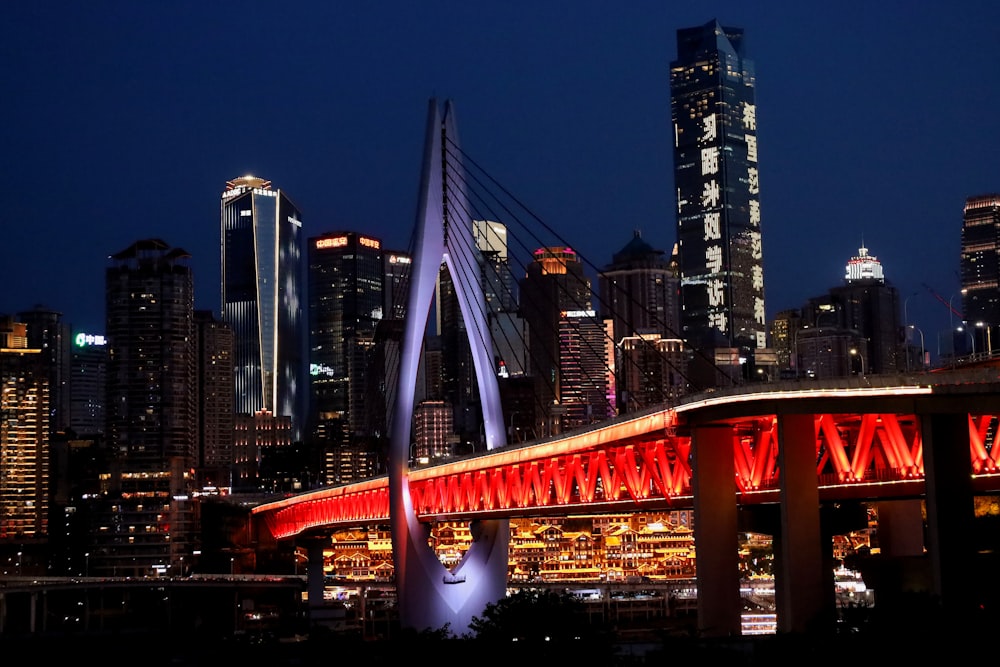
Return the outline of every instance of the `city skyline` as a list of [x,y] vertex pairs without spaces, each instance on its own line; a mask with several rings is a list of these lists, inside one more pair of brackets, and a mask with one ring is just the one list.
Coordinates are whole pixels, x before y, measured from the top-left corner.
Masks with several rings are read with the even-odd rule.
[[0,312],[13,314],[40,304],[63,313],[75,330],[104,331],[102,275],[109,255],[141,238],[158,238],[192,253],[197,307],[219,313],[218,197],[228,179],[251,172],[292,193],[308,237],[343,228],[380,237],[389,248],[405,250],[413,229],[425,100],[442,93],[455,101],[465,150],[593,263],[603,267],[639,228],[650,245],[668,252],[676,239],[671,162],[669,63],[676,54],[676,30],[715,21],[744,29],[747,51],[756,65],[767,320],[841,283],[845,264],[863,246],[879,259],[904,303],[905,318],[926,333],[928,349],[949,323],[948,299],[957,298],[962,208],[967,197],[1000,191],[990,157],[1000,140],[1000,129],[982,109],[996,109],[998,45],[989,36],[1000,10],[989,3],[962,3],[944,8],[892,5],[843,10],[729,3],[683,10],[645,1],[611,10],[597,3],[577,3],[573,13],[519,2],[485,15],[450,2],[428,8],[388,2],[365,9],[299,3],[274,15],[266,2],[240,12],[191,6],[147,7],[121,3],[102,13],[53,5],[15,6],[3,33],[6,58],[1,167],[9,197],[1,218],[10,248],[0,269]]

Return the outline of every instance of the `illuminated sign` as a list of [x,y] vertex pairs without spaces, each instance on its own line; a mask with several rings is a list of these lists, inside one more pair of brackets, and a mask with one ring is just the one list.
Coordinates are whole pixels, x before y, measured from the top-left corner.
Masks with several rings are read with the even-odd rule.
[[97,335],[80,333],[75,336],[74,342],[78,347],[99,346],[103,346],[108,343],[104,335]]
[[339,236],[341,237],[326,238],[320,239],[316,241],[315,246],[318,249],[323,249],[339,247],[343,247],[347,245],[347,236]]
[[571,318],[589,317],[593,317],[597,314],[594,310],[575,310],[571,311],[564,311],[564,317]]
[[[342,247],[348,246],[348,236],[339,236],[319,239],[315,242],[316,249],[324,249]],[[361,236],[358,236],[358,243],[362,246],[375,249],[379,249],[381,245],[379,240]]]
[[412,261],[411,257],[392,255],[390,255],[388,260],[390,264],[410,264]]
[[320,376],[333,377],[335,374],[333,368],[323,364],[310,364],[310,376]]

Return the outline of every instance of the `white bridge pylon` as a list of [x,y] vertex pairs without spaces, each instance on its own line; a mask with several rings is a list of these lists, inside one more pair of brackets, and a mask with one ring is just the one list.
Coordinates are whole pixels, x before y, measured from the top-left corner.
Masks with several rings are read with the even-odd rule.
[[479,390],[487,449],[506,445],[498,385],[493,369],[493,351],[485,348],[478,332],[489,332],[485,315],[485,302],[474,252],[475,245],[461,159],[448,157],[459,144],[452,101],[446,101],[442,111],[436,99],[430,101],[416,223],[416,241],[411,272],[389,456],[390,515],[400,627],[418,630],[435,630],[448,626],[453,634],[465,635],[474,616],[481,616],[487,604],[498,601],[506,595],[509,535],[509,522],[505,519],[478,520],[471,526],[473,537],[471,547],[459,564],[448,570],[428,544],[429,526],[419,522],[413,509],[409,489],[409,454],[417,372],[432,299],[442,262],[446,265],[454,283],[471,348]]

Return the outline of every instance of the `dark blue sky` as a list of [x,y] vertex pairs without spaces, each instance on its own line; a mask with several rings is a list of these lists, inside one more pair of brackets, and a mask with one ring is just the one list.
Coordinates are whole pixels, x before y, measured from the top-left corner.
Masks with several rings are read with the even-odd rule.
[[427,103],[431,97],[454,99],[463,149],[594,265],[605,265],[638,228],[653,246],[669,251],[675,241],[668,66],[676,54],[676,29],[718,21],[745,29],[747,53],[755,62],[767,316],[840,285],[846,262],[863,243],[883,262],[886,275],[907,299],[907,318],[924,332],[928,349],[949,324],[949,310],[923,286],[927,283],[947,301],[958,289],[961,218],[965,197],[1000,191],[1000,2],[795,3],[612,1],[507,2],[43,2],[6,2],[0,24],[0,228],[0,314],[43,305],[62,311],[76,329],[102,332],[106,258],[139,238],[156,237],[192,252],[198,307],[219,311],[219,196],[228,180],[250,172],[287,191],[301,209],[307,235],[345,228],[380,236],[388,247],[406,249],[413,228]]

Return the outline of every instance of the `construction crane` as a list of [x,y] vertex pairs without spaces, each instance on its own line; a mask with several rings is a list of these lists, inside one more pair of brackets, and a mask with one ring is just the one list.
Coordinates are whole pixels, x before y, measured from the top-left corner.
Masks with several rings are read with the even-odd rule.
[[926,283],[921,284],[939,301],[946,306],[953,315],[957,316],[960,321],[964,321],[964,319],[961,312],[953,307],[950,301],[945,299]]

